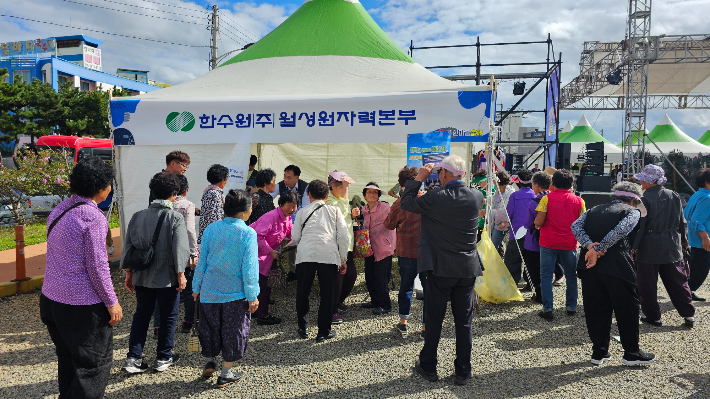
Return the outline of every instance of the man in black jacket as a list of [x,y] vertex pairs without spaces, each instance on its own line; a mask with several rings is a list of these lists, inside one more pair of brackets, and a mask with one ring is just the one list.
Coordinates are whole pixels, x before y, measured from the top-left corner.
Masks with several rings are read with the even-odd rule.
[[[483,202],[483,194],[468,187],[462,180],[465,170],[465,161],[459,156],[449,156],[436,165],[428,164],[421,168],[415,180],[407,182],[401,201],[401,209],[422,215],[420,239],[418,253],[418,272],[427,272],[426,293],[426,317],[425,344],[415,364],[416,370],[427,380],[436,381],[437,350],[447,303],[450,299],[456,332],[456,359],[454,363],[456,375],[455,384],[464,385],[470,379],[471,367],[473,301],[475,278],[482,275],[482,266],[476,247],[478,214]],[[417,197],[421,184],[430,177],[432,170],[438,172],[442,187],[428,191],[424,196]]]

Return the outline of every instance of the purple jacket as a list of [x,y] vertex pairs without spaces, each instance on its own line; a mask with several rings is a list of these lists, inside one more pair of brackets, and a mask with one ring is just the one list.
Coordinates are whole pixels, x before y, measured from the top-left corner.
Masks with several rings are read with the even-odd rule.
[[[538,213],[535,209],[536,209],[538,205],[538,201],[530,200],[527,205],[528,217],[524,225],[527,228],[528,232],[525,237],[524,248],[528,250],[536,252],[540,252],[539,237],[539,233],[536,240],[533,235],[536,231],[534,223]],[[545,196],[548,192],[542,192],[537,196],[533,198],[539,199]]]
[[528,205],[535,197],[534,191],[528,187],[524,187],[513,193],[509,198],[506,209],[507,212],[511,221],[510,240],[515,240],[515,233],[520,227],[525,225],[528,219]]
[[292,223],[292,219],[285,216],[280,207],[268,212],[262,216],[256,221],[249,226],[257,232],[259,273],[266,276],[268,275],[273,263],[273,258],[269,255],[270,251],[274,250],[278,251],[281,243],[285,238],[291,238]]

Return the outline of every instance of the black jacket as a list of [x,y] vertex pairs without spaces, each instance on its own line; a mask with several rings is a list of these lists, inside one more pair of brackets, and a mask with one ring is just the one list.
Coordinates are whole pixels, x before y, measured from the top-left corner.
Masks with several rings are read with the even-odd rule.
[[637,263],[654,264],[666,264],[681,261],[683,257],[682,248],[688,243],[687,232],[687,227],[683,212],[681,200],[677,193],[659,186],[653,186],[644,192],[642,199],[644,205],[647,210],[647,216],[642,218],[639,222],[639,231],[635,240],[634,249],[637,249],[636,259]]
[[417,181],[407,181],[400,203],[401,209],[421,215],[421,230],[418,253],[418,272],[431,270],[433,275],[442,277],[469,278],[481,276],[483,268],[476,247],[478,220],[478,214],[483,202],[483,195],[476,190],[468,187],[461,181],[451,182],[447,187],[428,191],[424,196],[417,197],[421,183]]

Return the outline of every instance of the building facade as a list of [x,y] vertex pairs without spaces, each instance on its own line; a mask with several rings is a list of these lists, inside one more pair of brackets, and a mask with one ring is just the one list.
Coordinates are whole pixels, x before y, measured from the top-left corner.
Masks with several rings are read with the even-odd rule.
[[59,89],[60,85],[70,81],[72,86],[84,91],[103,90],[110,90],[116,87],[122,87],[135,95],[156,90],[164,87],[148,82],[146,71],[144,82],[104,72],[102,51],[99,47],[102,41],[83,35],[74,35],[42,39],[0,43],[0,68],[6,68],[10,75],[5,77],[5,82],[12,83],[17,79],[21,79],[26,82],[30,82],[35,78],[46,83],[50,83],[55,90]]

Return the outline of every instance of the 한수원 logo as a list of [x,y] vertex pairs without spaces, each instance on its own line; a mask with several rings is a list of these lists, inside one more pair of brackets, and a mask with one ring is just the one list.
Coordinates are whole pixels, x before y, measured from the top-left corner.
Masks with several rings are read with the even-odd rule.
[[184,131],[190,131],[194,127],[195,123],[195,118],[191,113],[187,112],[171,112],[166,119],[166,124],[167,128],[173,132]]

